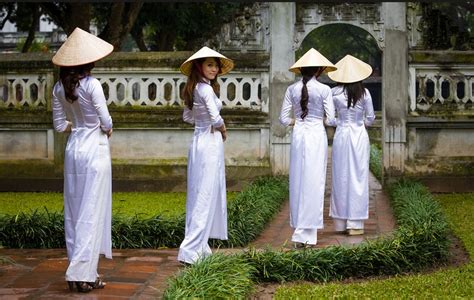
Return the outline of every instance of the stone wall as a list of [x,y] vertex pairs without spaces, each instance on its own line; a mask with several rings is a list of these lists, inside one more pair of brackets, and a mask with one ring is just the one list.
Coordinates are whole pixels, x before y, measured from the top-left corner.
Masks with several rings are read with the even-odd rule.
[[472,185],[462,183],[468,178],[474,178],[474,51],[409,51],[409,104],[407,122],[407,136],[405,168],[405,175],[421,178],[436,191],[445,191],[454,189],[463,190]]
[[[114,133],[111,139],[111,148],[114,184],[114,190],[138,189],[157,190],[185,190],[187,148],[192,137],[193,127],[182,122],[182,109],[179,91],[186,78],[178,72],[179,64],[193,53],[187,52],[171,52],[167,53],[115,53],[98,63],[93,73],[106,88],[107,101],[114,123]],[[0,190],[61,190],[62,184],[63,153],[67,136],[53,131],[51,111],[51,89],[57,79],[58,69],[51,64],[51,54],[4,54],[0,61]],[[235,60],[236,67],[230,75],[221,78],[221,97],[225,99],[222,114],[227,124],[229,137],[225,144],[225,156],[229,189],[238,188],[242,182],[259,175],[271,173],[269,158],[268,79],[269,55],[224,53]]]

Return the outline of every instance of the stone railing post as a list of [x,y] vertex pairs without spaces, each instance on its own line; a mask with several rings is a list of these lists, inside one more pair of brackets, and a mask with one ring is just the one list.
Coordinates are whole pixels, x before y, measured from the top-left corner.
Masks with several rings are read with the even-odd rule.
[[284,96],[286,89],[294,80],[294,75],[288,71],[289,67],[294,63],[295,56],[293,46],[295,22],[295,12],[296,4],[291,2],[273,2],[270,4],[271,18],[271,35],[270,82],[270,108],[269,115],[271,124],[270,145],[270,151],[272,170],[273,174],[287,174],[289,169],[289,147],[290,139],[289,130],[280,125],[279,120],[279,115]]
[[383,10],[385,17],[385,47],[383,55],[383,69],[382,96],[383,128],[382,139],[383,155],[384,177],[385,180],[400,176],[404,170],[406,151],[406,125],[408,106],[408,42],[406,20],[406,3],[400,2],[383,2]]

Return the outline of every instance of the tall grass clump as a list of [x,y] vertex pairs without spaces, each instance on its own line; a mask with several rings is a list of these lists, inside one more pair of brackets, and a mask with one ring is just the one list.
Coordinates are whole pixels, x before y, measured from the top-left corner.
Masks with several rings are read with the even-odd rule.
[[151,218],[143,219],[137,216],[131,217],[123,215],[118,215],[113,217],[112,224],[112,244],[114,248],[124,249],[125,248],[151,248],[170,247],[174,248],[179,246],[184,237],[184,231],[185,217],[184,215],[172,217],[164,217],[160,215]]
[[232,255],[226,256],[222,254],[215,254],[204,259],[192,267],[185,268],[182,272],[169,280],[169,285],[164,295],[164,299],[242,299],[252,291],[253,285],[252,275],[254,272],[253,267],[245,262],[241,255]]
[[382,179],[382,170],[383,166],[382,161],[382,150],[381,150],[379,145],[375,144],[371,144],[370,147],[370,152],[369,169],[380,182]]
[[31,213],[26,213],[22,212],[15,215],[0,215],[0,245],[13,248],[54,248],[65,247],[64,230],[64,221],[63,214],[58,212],[50,212],[44,208],[44,211],[40,210],[36,210]]

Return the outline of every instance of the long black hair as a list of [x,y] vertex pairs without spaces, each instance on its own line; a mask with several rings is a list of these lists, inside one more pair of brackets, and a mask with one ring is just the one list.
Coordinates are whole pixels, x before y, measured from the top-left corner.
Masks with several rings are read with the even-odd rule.
[[343,87],[348,99],[347,107],[350,108],[352,104],[354,108],[356,104],[365,94],[365,89],[363,83],[362,85],[362,81],[358,81],[358,82],[351,83],[347,83],[343,84]]
[[301,119],[302,118],[303,119],[307,116],[308,112],[308,108],[307,108],[309,97],[307,87],[306,85],[309,80],[314,76],[318,77],[322,72],[325,69],[321,67],[302,67],[300,70],[303,77],[302,82],[303,80],[303,86],[302,90],[300,103],[302,111]]
[[91,71],[95,65],[94,63],[90,63],[83,65],[68,67],[60,67],[60,72],[59,74],[61,83],[64,87],[66,98],[71,103],[77,100],[78,96],[74,94],[75,89],[79,86],[79,80],[91,75]]

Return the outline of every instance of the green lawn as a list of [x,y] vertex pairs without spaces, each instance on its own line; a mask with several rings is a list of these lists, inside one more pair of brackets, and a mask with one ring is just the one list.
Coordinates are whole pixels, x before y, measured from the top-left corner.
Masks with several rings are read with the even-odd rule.
[[[283,285],[276,290],[275,299],[314,299],[318,298],[368,299],[423,299],[442,298],[446,299],[463,298],[474,298],[474,263],[472,262],[459,268],[449,268],[428,274],[421,274],[405,276],[400,275],[384,280],[370,280],[358,283],[346,284],[337,283],[321,284],[293,284]],[[463,242],[471,257],[474,257],[474,236],[472,232],[474,225],[474,193],[468,194],[451,194],[436,196],[442,207],[452,230]]]
[[[112,205],[114,214],[121,214],[133,216],[137,213],[140,217],[147,218],[159,214],[166,216],[173,216],[185,213],[185,205],[186,193],[182,192],[165,193],[155,192],[119,192],[113,194],[113,198]],[[36,193],[20,192],[16,193],[8,192],[2,192],[0,195],[0,214],[6,214],[15,215],[21,212],[27,213],[36,210],[44,210],[45,207],[48,211],[63,211],[63,197],[62,193]],[[237,193],[230,191],[227,195],[228,201],[234,199]]]

